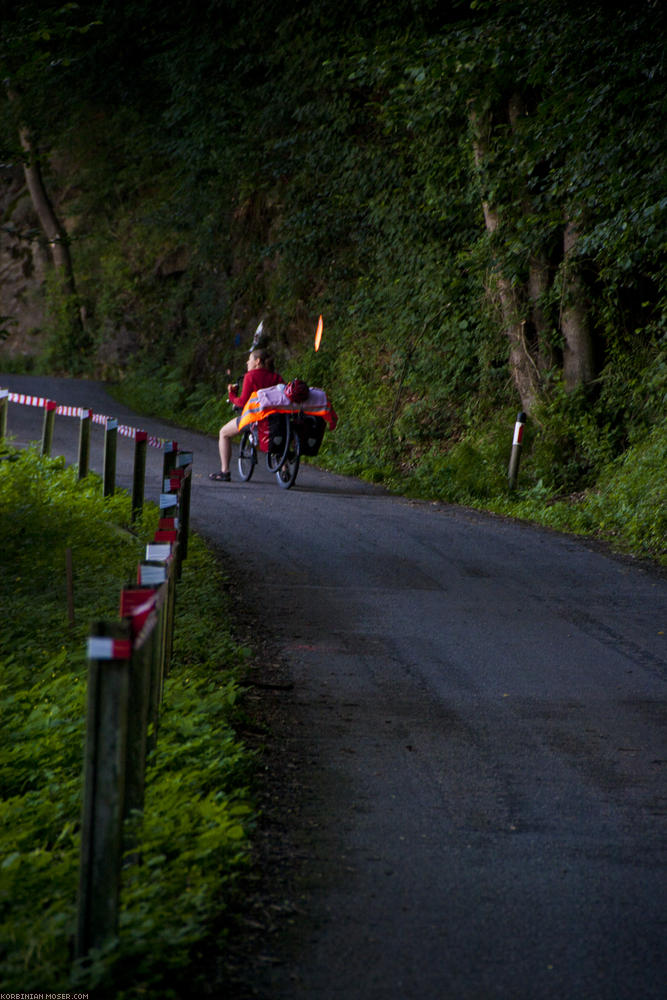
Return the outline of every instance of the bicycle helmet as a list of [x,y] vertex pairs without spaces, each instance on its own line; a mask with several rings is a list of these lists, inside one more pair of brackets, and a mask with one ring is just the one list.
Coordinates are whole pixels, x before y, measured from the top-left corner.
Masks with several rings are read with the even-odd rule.
[[292,403],[300,403],[305,401],[308,397],[310,391],[308,386],[304,381],[297,378],[289,382],[285,388],[285,394]]

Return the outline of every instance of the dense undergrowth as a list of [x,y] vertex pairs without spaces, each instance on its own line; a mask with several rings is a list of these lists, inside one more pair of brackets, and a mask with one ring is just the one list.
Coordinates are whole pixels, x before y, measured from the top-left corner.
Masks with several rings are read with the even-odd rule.
[[[116,618],[121,587],[130,581],[159,515],[147,506],[141,524],[131,525],[131,499],[121,492],[105,500],[96,475],[78,484],[75,470],[30,451],[0,462],[0,515],[2,526],[0,592],[3,620],[0,635],[0,709],[6,736],[0,755],[0,953],[3,992],[89,991],[96,997],[161,999],[195,990],[201,947],[213,933],[222,936],[238,878],[246,870],[253,817],[249,791],[252,758],[234,734],[240,678],[246,653],[235,645],[225,624],[223,583],[217,563],[198,537],[193,535],[179,587],[172,667],[166,685],[157,746],[149,758],[145,807],[139,837],[140,862],[123,869],[119,938],[83,968],[72,964],[71,949],[76,920],[87,663],[84,643],[92,620]],[[68,623],[65,554],[70,548],[74,570],[75,619]]]

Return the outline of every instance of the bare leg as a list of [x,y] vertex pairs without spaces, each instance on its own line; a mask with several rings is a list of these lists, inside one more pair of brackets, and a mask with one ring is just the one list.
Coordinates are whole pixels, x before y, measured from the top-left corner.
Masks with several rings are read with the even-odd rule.
[[238,432],[237,419],[235,417],[220,429],[219,436],[219,451],[221,471],[229,473],[232,443],[231,440]]

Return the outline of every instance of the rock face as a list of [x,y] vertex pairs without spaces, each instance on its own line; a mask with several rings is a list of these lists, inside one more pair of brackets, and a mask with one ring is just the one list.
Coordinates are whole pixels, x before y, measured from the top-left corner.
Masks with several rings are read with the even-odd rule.
[[26,188],[21,167],[0,167],[0,366],[4,359],[14,363],[27,361],[41,353],[44,336],[44,301],[43,286],[48,264],[48,256],[42,242],[43,237]]

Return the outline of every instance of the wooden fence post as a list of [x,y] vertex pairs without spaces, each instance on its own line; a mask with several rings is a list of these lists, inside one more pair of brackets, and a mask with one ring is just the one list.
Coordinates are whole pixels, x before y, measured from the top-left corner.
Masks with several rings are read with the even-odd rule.
[[132,522],[136,520],[143,510],[147,445],[148,434],[144,431],[136,431],[135,444],[133,479],[132,504]]
[[157,668],[158,674],[153,690],[156,694],[158,705],[162,698],[164,678],[168,670],[168,663],[169,645],[167,641],[167,632],[169,625],[168,607],[169,603],[169,566],[164,560],[147,560],[139,565],[139,584],[158,587],[158,597],[156,601],[156,609],[158,613],[158,638],[156,651],[159,661]]
[[5,440],[7,433],[8,396],[10,391],[5,389],[0,389],[0,441]]
[[149,665],[149,689],[148,712],[147,751],[155,749],[157,743],[159,724],[159,715],[163,686],[163,607],[164,601],[159,595],[150,631],[148,635],[146,654]]
[[171,471],[175,468],[177,449],[177,443],[172,441],[168,442],[165,442],[164,448],[163,467],[163,479],[168,477]]
[[89,665],[86,739],[77,925],[75,948],[76,956],[81,958],[117,934],[120,884],[127,742],[127,721],[131,640],[127,623],[108,625],[102,622],[94,626],[88,644]]
[[55,418],[55,413],[57,405],[55,401],[50,400],[46,400],[45,404],[41,448],[41,454],[45,456],[50,456],[52,443]]
[[173,631],[175,612],[175,600],[176,570],[178,558],[178,542],[173,544],[165,543],[152,543],[147,545],[146,556],[146,561],[140,565],[141,583],[157,582],[158,576],[165,589],[162,625],[162,642],[163,648],[162,655],[163,665],[162,672],[165,677],[169,671],[173,641]]
[[130,663],[128,717],[126,783],[124,805],[124,817],[129,818],[133,812],[143,812],[150,692],[151,679],[150,640],[148,630],[156,625],[154,615],[139,635],[134,645],[132,658]]
[[78,453],[78,479],[82,480],[88,475],[89,469],[90,443],[90,431],[92,411],[90,410],[81,409],[79,413],[80,423]]
[[[134,640],[133,659],[142,664],[145,672],[144,682],[145,688],[137,689],[137,700],[144,700],[145,727],[142,735],[136,718],[134,723],[137,727],[134,740],[139,742],[144,741],[144,760],[147,753],[149,741],[153,747],[152,737],[157,730],[160,682],[156,677],[158,670],[155,642],[155,634],[159,627],[159,614],[160,590],[153,586],[142,585],[125,588],[121,593],[120,612],[122,616],[130,621]],[[140,799],[136,790],[126,793],[129,798],[128,809],[139,808],[135,803]],[[129,746],[134,742],[131,733],[133,723],[130,719],[128,740]],[[136,777],[127,779],[137,784],[143,779],[137,772]],[[128,775],[134,766],[131,760],[128,767]],[[151,722],[153,723],[153,734],[149,731]]]
[[[192,453],[181,452],[177,457],[177,466],[184,469],[183,479],[181,484],[179,510],[180,514],[179,521],[179,530],[180,562],[186,559],[188,547],[189,525],[193,457]],[[180,564],[179,566],[179,577],[180,575]]]
[[104,453],[104,466],[103,495],[106,497],[114,494],[115,488],[117,437],[118,421],[113,418],[108,418],[106,422]]
[[[121,615],[132,618],[132,629],[135,636],[134,653],[144,665],[146,670],[145,690],[146,708],[146,754],[156,746],[163,678],[163,610],[166,588],[163,584],[157,587],[141,585],[123,590],[121,594]],[[129,794],[137,802],[137,789]],[[139,782],[139,775],[130,780]],[[137,807],[128,805],[128,809]]]
[[167,587],[167,617],[165,643],[165,677],[169,671],[171,663],[173,644],[175,614],[176,586],[180,562],[179,557],[179,544],[177,541],[173,547],[173,556],[168,566]]

